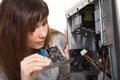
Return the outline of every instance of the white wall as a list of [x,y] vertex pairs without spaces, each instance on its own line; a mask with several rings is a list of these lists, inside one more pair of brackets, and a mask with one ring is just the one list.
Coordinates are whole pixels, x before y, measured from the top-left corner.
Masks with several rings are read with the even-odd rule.
[[48,19],[48,20],[50,27],[54,28],[62,32],[64,32],[64,30],[67,26],[66,25],[66,11],[69,9],[78,2],[81,0],[44,0],[48,5],[50,12]]
[[120,0],[117,0],[118,10],[119,18],[120,20],[120,4],[119,6]]
[[[62,32],[64,32],[64,30],[67,26],[66,25],[66,15],[65,15],[67,10],[69,9],[75,4],[79,1],[81,0],[43,0],[48,4],[50,12],[48,20],[50,27],[54,28]],[[1,0],[0,1],[1,3]]]

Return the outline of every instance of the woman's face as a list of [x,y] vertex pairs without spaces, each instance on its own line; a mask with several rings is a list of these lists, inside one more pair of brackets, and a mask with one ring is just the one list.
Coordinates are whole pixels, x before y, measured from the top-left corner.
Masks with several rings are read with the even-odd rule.
[[38,49],[44,46],[44,44],[48,31],[48,27],[47,18],[46,20],[38,22],[36,26],[37,26],[35,30],[32,32],[28,32],[28,46],[29,48]]

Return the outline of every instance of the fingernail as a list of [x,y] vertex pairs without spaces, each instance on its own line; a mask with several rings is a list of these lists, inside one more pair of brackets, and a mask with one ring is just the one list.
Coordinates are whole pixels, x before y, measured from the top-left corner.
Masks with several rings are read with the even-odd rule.
[[47,58],[45,59],[49,62],[51,62],[51,60]]
[[46,65],[50,65],[50,62],[47,62]]

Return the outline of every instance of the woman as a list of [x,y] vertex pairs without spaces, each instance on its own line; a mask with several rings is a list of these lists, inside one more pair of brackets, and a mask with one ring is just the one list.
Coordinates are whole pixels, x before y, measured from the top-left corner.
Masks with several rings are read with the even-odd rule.
[[51,63],[51,60],[40,55],[39,54],[39,50],[37,49],[43,48],[47,48],[49,47],[50,31],[47,20],[49,12],[47,4],[42,0],[3,0],[0,5],[0,70],[1,75],[6,76],[0,79],[5,80],[7,79],[12,80],[33,80],[35,79],[37,75],[42,69],[43,68]]
[[[62,65],[59,67],[52,68],[44,71],[41,71],[38,75],[36,79],[39,80],[63,80],[67,73],[68,74],[70,72],[70,68],[69,64],[64,65],[66,64]],[[59,48],[61,52],[63,52],[65,48],[67,43],[67,39],[65,35],[61,32],[57,30],[53,29],[51,29],[51,34],[50,47],[55,47],[57,45]],[[68,59],[67,56],[66,58]],[[65,55],[66,57],[66,54]]]

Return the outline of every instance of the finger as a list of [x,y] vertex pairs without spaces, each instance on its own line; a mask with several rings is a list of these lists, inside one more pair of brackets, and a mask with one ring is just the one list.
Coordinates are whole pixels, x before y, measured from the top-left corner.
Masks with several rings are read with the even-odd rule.
[[33,55],[32,55],[28,57],[27,57],[21,61],[21,64],[29,64],[33,62],[51,62],[51,60],[42,56],[37,54],[38,55],[35,54]]
[[67,59],[69,59],[69,55],[68,44],[67,44],[64,50],[66,58]]
[[21,66],[24,66],[24,69],[30,68],[35,67],[33,66],[43,67],[47,66],[51,64],[50,62],[32,62],[32,63],[24,65]]
[[67,38],[68,36],[68,32],[66,27],[64,30],[64,33]]
[[24,60],[27,60],[32,58],[36,58],[45,59],[43,56],[37,53],[36,53],[34,54],[33,54],[29,56],[24,58]]
[[36,58],[32,58],[30,59],[21,61],[21,64],[24,65],[28,65],[34,62],[45,63],[47,62],[50,63],[52,62],[46,58],[44,59]]
[[37,75],[40,71],[35,71],[31,73],[32,80],[34,80],[35,79]]
[[44,68],[39,66],[33,66],[35,67],[26,68],[28,69],[21,70],[21,75],[26,76],[30,76],[31,74],[32,73],[36,71],[40,71]]

